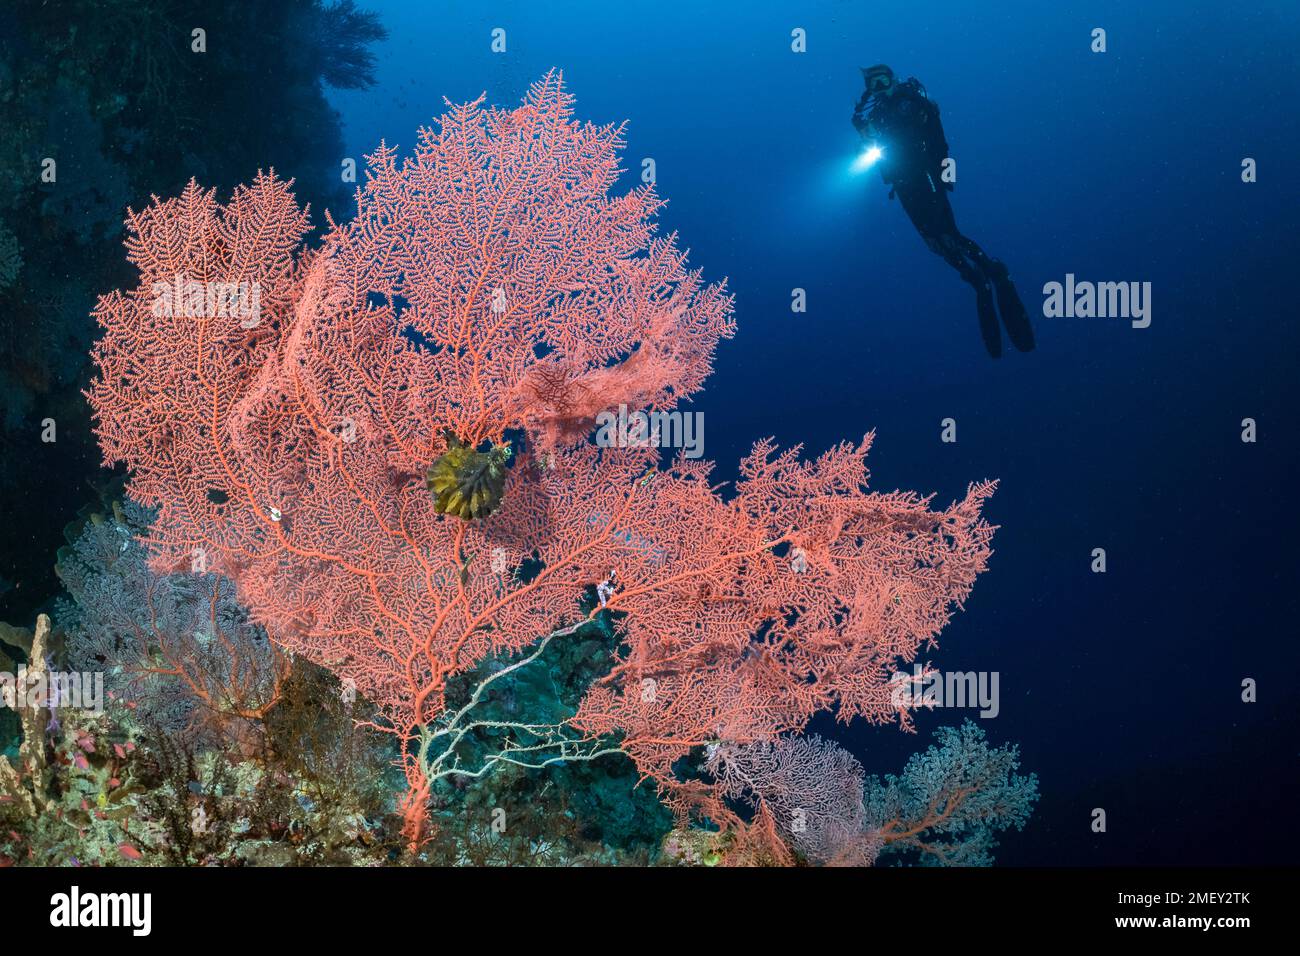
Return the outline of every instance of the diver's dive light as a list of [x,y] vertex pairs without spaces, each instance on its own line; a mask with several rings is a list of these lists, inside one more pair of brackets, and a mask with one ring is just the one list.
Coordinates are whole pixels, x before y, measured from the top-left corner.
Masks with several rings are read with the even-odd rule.
[[872,144],[861,152],[855,160],[852,166],[853,173],[861,173],[871,168],[883,155],[883,150],[878,145]]

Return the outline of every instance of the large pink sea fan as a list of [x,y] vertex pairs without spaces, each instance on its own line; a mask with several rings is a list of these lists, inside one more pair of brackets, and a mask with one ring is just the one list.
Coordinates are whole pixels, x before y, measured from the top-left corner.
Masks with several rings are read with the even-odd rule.
[[[90,396],[106,460],[129,466],[131,495],[159,511],[150,541],[158,571],[190,568],[196,557],[235,581],[240,599],[279,645],[335,670],[378,704],[383,727],[405,741],[413,821],[430,780],[451,771],[439,743],[461,717],[445,709],[446,680],[491,655],[522,650],[580,620],[580,599],[600,584],[626,635],[627,654],[548,743],[575,757],[575,741],[615,732],[640,769],[671,789],[673,760],[709,739],[768,740],[828,706],[880,721],[899,714],[888,698],[887,673],[935,635],[985,564],[991,530],[978,515],[991,483],[974,486],[965,500],[939,512],[914,494],[867,492],[864,443],[837,447],[811,463],[762,442],[746,462],[737,494],[725,499],[710,485],[707,465],[683,461],[665,470],[651,449],[597,449],[579,440],[598,411],[620,405],[665,410],[702,385],[718,339],[731,333],[731,299],[688,269],[672,237],[654,238],[652,217],[660,204],[648,186],[614,197],[621,131],[577,123],[557,75],[549,75],[512,112],[454,105],[401,164],[387,145],[376,151],[352,221],[330,225],[318,249],[306,250],[307,216],[275,174],[261,175],[224,205],[196,185],[129,217],[128,253],[141,274],[137,287],[101,297],[96,315],[104,329]],[[470,445],[502,442],[513,428],[528,433],[495,514],[469,522],[436,512],[422,476],[453,435]],[[193,301],[167,289],[208,290]]]

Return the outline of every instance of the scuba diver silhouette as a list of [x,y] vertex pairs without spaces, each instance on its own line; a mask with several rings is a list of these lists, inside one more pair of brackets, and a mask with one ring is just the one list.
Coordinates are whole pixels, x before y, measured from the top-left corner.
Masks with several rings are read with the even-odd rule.
[[860,161],[878,165],[884,182],[891,185],[890,200],[896,197],[927,246],[957,270],[962,279],[975,288],[981,336],[991,357],[1000,357],[1002,346],[997,311],[1013,345],[1021,351],[1033,350],[1035,342],[1030,320],[1003,263],[988,256],[974,241],[959,232],[947,194],[954,186],[943,180],[944,161],[950,156],[939,117],[939,109],[916,78],[898,82],[891,68],[883,64],[862,69],[866,88],[858,101],[851,121],[869,147]]

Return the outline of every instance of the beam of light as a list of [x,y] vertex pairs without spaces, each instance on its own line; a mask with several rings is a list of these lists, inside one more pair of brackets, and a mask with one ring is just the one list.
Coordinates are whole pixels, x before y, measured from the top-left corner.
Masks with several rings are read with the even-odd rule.
[[872,145],[859,154],[854,161],[851,167],[852,173],[859,174],[871,168],[883,155],[883,151],[878,145]]

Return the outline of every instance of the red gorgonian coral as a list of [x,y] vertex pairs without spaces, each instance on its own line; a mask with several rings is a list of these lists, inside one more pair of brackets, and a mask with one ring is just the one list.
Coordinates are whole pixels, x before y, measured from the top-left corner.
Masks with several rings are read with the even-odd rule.
[[[731,297],[688,270],[673,237],[655,237],[653,217],[661,203],[648,185],[614,197],[622,129],[577,123],[558,75],[548,75],[514,111],[455,105],[399,165],[394,148],[379,146],[351,222],[330,225],[318,249],[303,245],[309,222],[284,181],[262,174],[223,206],[196,185],[129,217],[128,254],[141,275],[137,288],[102,296],[96,315],[105,332],[94,354],[100,372],[89,391],[106,460],[130,467],[130,494],[159,513],[149,541],[158,571],[188,568],[196,550],[236,584],[240,599],[276,642],[356,683],[404,745],[412,836],[417,833],[430,780],[462,769],[449,749],[469,719],[443,700],[448,679],[486,659],[562,639],[585,617],[579,604],[596,587],[625,635],[625,653],[564,726],[532,728],[499,759],[534,765],[608,752],[608,736],[684,808],[699,790],[674,780],[673,762],[709,740],[758,741],[801,728],[813,713],[837,704],[841,718],[907,719],[889,699],[888,674],[936,635],[986,564],[991,531],[978,512],[993,483],[973,485],[964,500],[938,512],[916,494],[867,492],[866,441],[838,446],[811,462],[760,441],[727,498],[709,485],[708,466],[683,459],[663,468],[653,448],[597,448],[588,440],[596,413],[619,405],[665,411],[703,384],[718,338],[732,334]],[[470,522],[436,512],[423,473],[452,441],[503,446],[510,434],[526,434],[496,512]],[[169,294],[194,288],[255,291],[256,309],[230,307],[232,296]]]

